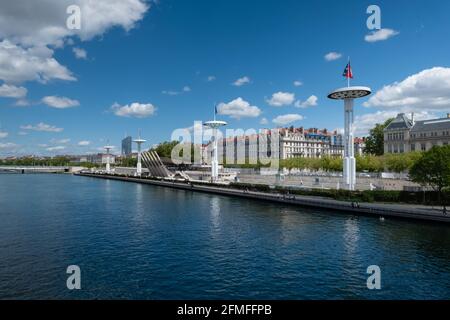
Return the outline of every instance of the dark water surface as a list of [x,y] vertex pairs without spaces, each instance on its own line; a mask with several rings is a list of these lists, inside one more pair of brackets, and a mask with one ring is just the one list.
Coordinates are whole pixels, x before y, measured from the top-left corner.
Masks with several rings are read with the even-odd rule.
[[[450,297],[450,226],[387,219],[383,221],[369,217],[356,217],[342,213],[301,208],[131,183],[65,175],[30,175],[0,174],[0,298],[40,299],[83,298],[196,299],[356,299],[433,299]],[[66,267],[73,264],[80,266],[82,290],[69,291],[66,286]],[[366,267],[377,264],[381,269],[382,290],[368,290],[366,286]]]

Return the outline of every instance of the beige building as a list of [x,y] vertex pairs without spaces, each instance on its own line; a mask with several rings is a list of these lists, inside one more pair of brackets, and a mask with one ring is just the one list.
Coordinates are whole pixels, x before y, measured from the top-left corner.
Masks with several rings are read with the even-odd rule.
[[426,151],[435,145],[448,145],[450,142],[450,114],[447,114],[447,117],[443,118],[420,121],[414,121],[414,114],[409,119],[404,113],[400,113],[384,130],[384,153],[402,153],[414,151]]
[[[258,160],[272,158],[280,159],[300,158],[320,158],[325,156],[338,157],[342,157],[344,149],[342,135],[336,132],[329,132],[325,129],[320,130],[316,128],[306,129],[302,127],[298,128],[292,127],[288,128],[266,129],[257,134],[232,137],[219,139],[218,144],[218,153],[219,163],[233,163],[238,164],[249,163],[256,164]],[[202,146],[203,163],[209,163],[211,156],[212,144]],[[364,147],[364,140],[359,138],[355,138],[355,153],[361,154]],[[276,138],[279,142],[271,141]]]

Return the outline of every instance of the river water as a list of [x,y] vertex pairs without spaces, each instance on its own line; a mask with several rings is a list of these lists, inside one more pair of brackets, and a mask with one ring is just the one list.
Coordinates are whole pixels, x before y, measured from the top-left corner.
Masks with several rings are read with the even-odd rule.
[[[131,183],[67,175],[35,174],[0,174],[0,298],[7,299],[293,299],[450,299],[450,226],[439,224],[390,219],[385,220],[330,211],[317,210]],[[68,265],[78,265],[81,271],[81,290],[69,290],[66,285]],[[367,268],[375,264],[381,269],[381,290],[367,289]]]

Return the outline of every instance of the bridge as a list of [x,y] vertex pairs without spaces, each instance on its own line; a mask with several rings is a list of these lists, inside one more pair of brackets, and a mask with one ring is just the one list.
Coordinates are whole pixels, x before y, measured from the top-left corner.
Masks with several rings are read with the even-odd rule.
[[0,173],[23,173],[21,174],[30,173],[57,173],[72,172],[71,167],[65,166],[0,166]]

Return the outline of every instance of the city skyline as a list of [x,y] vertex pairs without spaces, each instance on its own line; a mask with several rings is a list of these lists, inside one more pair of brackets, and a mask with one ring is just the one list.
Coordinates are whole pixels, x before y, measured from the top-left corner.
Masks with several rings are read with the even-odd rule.
[[[355,105],[356,135],[364,135],[375,124],[395,116],[400,112],[415,112],[417,120],[442,117],[450,108],[450,73],[447,54],[450,45],[442,40],[450,28],[446,13],[450,8],[450,4],[434,1],[425,3],[413,1],[378,2],[381,12],[381,30],[373,31],[366,27],[368,2],[352,1],[344,7],[329,1],[310,3],[269,1],[261,5],[254,1],[199,1],[192,3],[177,1],[120,1],[107,3],[121,9],[118,16],[105,11],[85,18],[79,31],[66,30],[66,7],[73,3],[80,5],[81,13],[91,5],[87,2],[80,0],[36,5],[36,10],[20,11],[20,0],[6,5],[0,18],[0,156],[33,154],[42,155],[95,153],[101,151],[108,140],[120,151],[120,144],[125,132],[137,137],[138,128],[148,141],[145,148],[169,139],[173,130],[192,126],[194,122],[212,120],[214,107],[217,103],[218,118],[227,121],[231,128],[271,128],[287,126],[338,129],[343,127],[342,107],[327,100],[326,95],[334,89],[347,85],[342,73],[350,55],[354,76],[351,84],[371,86],[373,94]],[[53,34],[44,31],[51,27],[60,28]]]

